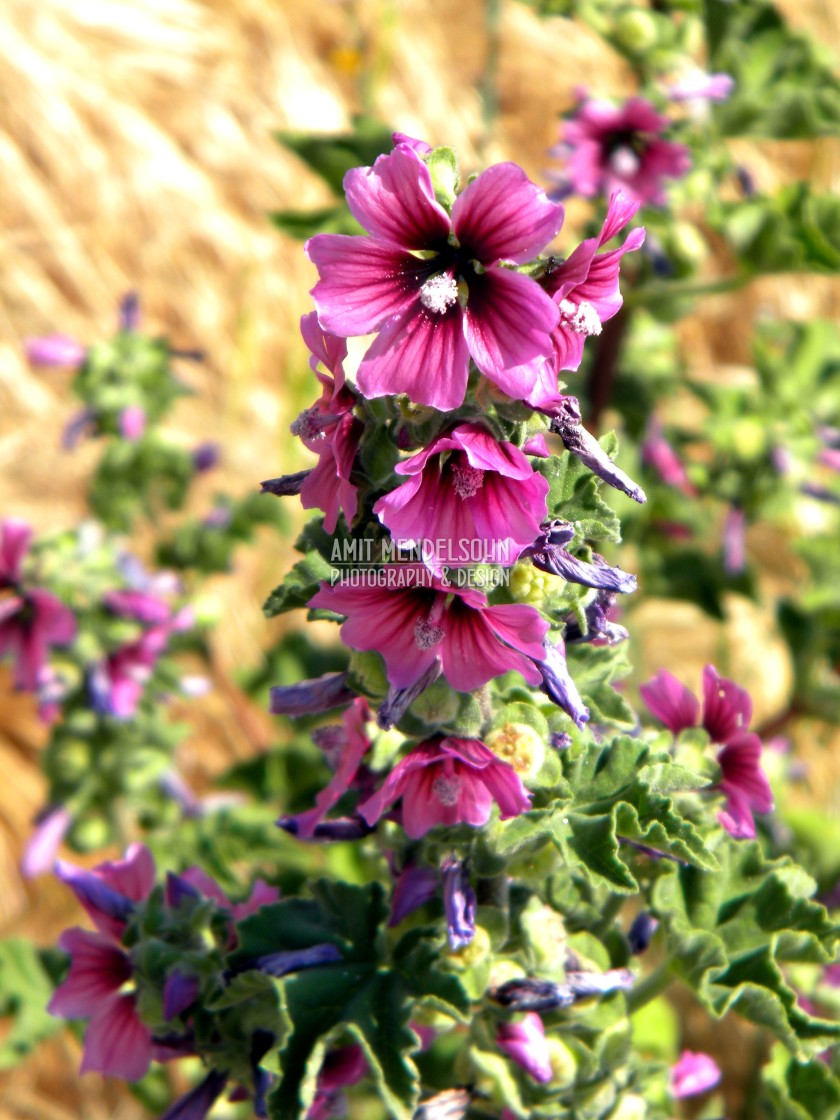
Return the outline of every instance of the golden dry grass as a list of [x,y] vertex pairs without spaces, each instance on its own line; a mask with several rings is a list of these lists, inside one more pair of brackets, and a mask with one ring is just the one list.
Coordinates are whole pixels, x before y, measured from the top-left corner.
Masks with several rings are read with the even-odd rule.
[[[628,90],[629,76],[593,33],[564,21],[541,21],[514,0],[504,0],[499,38],[499,116],[488,134],[478,91],[489,46],[481,0],[199,0],[7,0],[0,7],[0,238],[0,468],[4,514],[24,515],[42,528],[72,524],[82,511],[82,487],[95,453],[90,447],[70,456],[59,450],[59,433],[69,411],[66,373],[29,370],[21,357],[24,338],[58,329],[89,343],[111,331],[118,297],[131,287],[140,290],[146,324],[182,346],[206,349],[207,364],[186,371],[199,395],[177,414],[174,426],[186,442],[211,436],[224,444],[223,487],[241,491],[287,464],[287,429],[303,359],[295,328],[315,275],[297,245],[271,230],[265,212],[325,202],[322,186],[270,137],[273,128],[340,130],[356,110],[369,110],[403,131],[457,147],[467,170],[500,158],[515,158],[539,179],[555,132],[555,114],[570,103],[577,83],[611,94]],[[46,943],[76,915],[53,882],[23,883],[17,869],[22,844],[44,793],[36,758],[44,737],[26,697],[3,698],[0,724],[0,932],[25,931]],[[41,1120],[131,1120],[144,1114],[124,1093],[93,1076],[77,1081],[77,1049],[64,1039],[8,1077],[0,1094],[0,1115]],[[834,281],[764,281],[736,300],[717,298],[682,328],[687,352],[701,369],[746,360],[750,317],[759,309],[787,315],[837,314],[840,290]],[[267,635],[258,604],[285,561],[272,547],[239,559],[236,580],[215,585],[223,618],[216,641],[220,667],[254,660]],[[696,676],[704,658],[715,656],[725,629],[710,628],[681,606],[649,605],[641,649],[647,664],[682,664]],[[761,185],[804,174],[830,190],[840,180],[840,148],[827,144],[748,146]],[[205,716],[188,762],[212,767],[246,749],[236,718],[214,701]],[[786,0],[792,19],[836,43],[840,16],[832,0]],[[749,682],[767,712],[783,701],[790,670],[781,651],[765,697],[754,673]],[[749,622],[778,650],[765,610]],[[745,605],[735,603],[731,627],[744,626]]]

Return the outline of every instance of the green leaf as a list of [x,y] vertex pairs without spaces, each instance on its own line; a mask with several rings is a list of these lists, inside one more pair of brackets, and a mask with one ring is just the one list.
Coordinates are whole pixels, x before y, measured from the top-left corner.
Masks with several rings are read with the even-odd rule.
[[294,153],[331,188],[336,195],[343,195],[343,179],[348,171],[359,166],[372,165],[379,155],[389,152],[392,147],[392,130],[370,118],[360,116],[353,119],[354,129],[352,133],[329,135],[321,135],[300,131],[279,131],[274,134],[279,143]]
[[586,816],[574,812],[565,817],[554,817],[554,840],[569,863],[580,863],[588,878],[597,886],[605,886],[615,892],[623,894],[636,894],[639,888],[637,881],[619,855],[619,844],[612,815]]
[[63,1021],[45,1011],[53,992],[53,985],[34,946],[22,939],[15,938],[0,942],[0,1014],[13,1017],[11,1026],[0,1044],[0,1070],[11,1069],[19,1063],[43,1041],[63,1029]]
[[330,579],[333,570],[328,562],[314,550],[307,553],[304,559],[296,563],[285,576],[282,583],[271,592],[263,606],[263,610],[267,617],[275,617],[288,611],[306,606],[308,602],[318,590],[322,581]]

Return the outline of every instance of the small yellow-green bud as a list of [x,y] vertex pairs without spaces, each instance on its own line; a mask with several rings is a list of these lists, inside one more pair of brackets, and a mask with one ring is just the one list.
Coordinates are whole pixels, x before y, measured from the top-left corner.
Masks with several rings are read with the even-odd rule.
[[541,767],[545,757],[545,744],[536,730],[527,724],[516,722],[510,722],[491,732],[485,738],[486,745],[501,759],[513,767],[517,774],[525,780],[534,777]]
[[636,55],[642,55],[646,53],[657,43],[658,35],[656,22],[650,14],[644,11],[636,9],[629,9],[622,12],[616,19],[614,32],[616,41],[620,47]]
[[510,593],[516,602],[525,603],[540,608],[550,590],[550,577],[545,573],[534,567],[530,560],[523,560],[516,563],[511,571],[509,586]]
[[578,1062],[574,1053],[561,1039],[551,1036],[547,1036],[547,1045],[551,1067],[553,1072],[552,1086],[565,1087],[573,1084],[577,1075]]
[[732,429],[732,437],[735,450],[740,459],[747,461],[754,461],[762,456],[766,448],[767,437],[765,428],[759,420],[753,417],[743,417],[735,422]]

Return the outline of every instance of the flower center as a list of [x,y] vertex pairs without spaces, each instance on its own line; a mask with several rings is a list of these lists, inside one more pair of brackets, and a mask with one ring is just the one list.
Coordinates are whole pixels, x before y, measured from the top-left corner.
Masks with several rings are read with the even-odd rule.
[[561,323],[569,327],[576,332],[586,336],[599,335],[602,330],[602,324],[594,305],[586,301],[582,301],[578,304],[566,299],[559,304]]
[[484,471],[473,467],[467,463],[455,463],[452,467],[452,485],[457,496],[463,500],[472,497],[482,488],[484,479]]
[[290,425],[291,434],[305,440],[324,439],[324,434],[322,427],[322,419],[316,408],[311,407],[304,410]]
[[621,145],[612,152],[609,158],[609,163],[612,170],[619,178],[629,178],[633,176],[639,171],[641,164],[639,156],[630,146]]
[[419,618],[414,626],[414,636],[415,644],[422,650],[427,650],[432,648],[441,642],[444,636],[444,630],[427,619]]
[[420,289],[420,301],[423,307],[436,314],[441,315],[457,302],[458,294],[458,286],[454,277],[444,274],[438,274],[427,280]]
[[436,779],[433,784],[433,791],[442,805],[446,807],[452,807],[457,805],[463,783],[461,778],[454,776],[441,776]]

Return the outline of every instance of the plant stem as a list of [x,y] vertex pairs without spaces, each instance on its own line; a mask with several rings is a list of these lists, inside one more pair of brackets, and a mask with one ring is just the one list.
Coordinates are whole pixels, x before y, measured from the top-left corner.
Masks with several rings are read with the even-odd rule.
[[593,434],[597,434],[602,414],[609,406],[612,397],[617,363],[631,316],[626,305],[611,319],[605,323],[598,341],[598,346],[589,372],[587,389],[589,411],[586,418],[587,426]]
[[485,0],[484,11],[484,23],[486,35],[486,52],[483,72],[480,84],[480,91],[482,103],[482,133],[479,145],[479,156],[483,157],[491,140],[498,109],[498,94],[497,81],[501,36],[500,32],[501,0]]
[[669,961],[664,961],[628,992],[627,999],[628,1010],[631,1014],[643,1007],[662,993],[669,985],[673,978],[669,968]]

